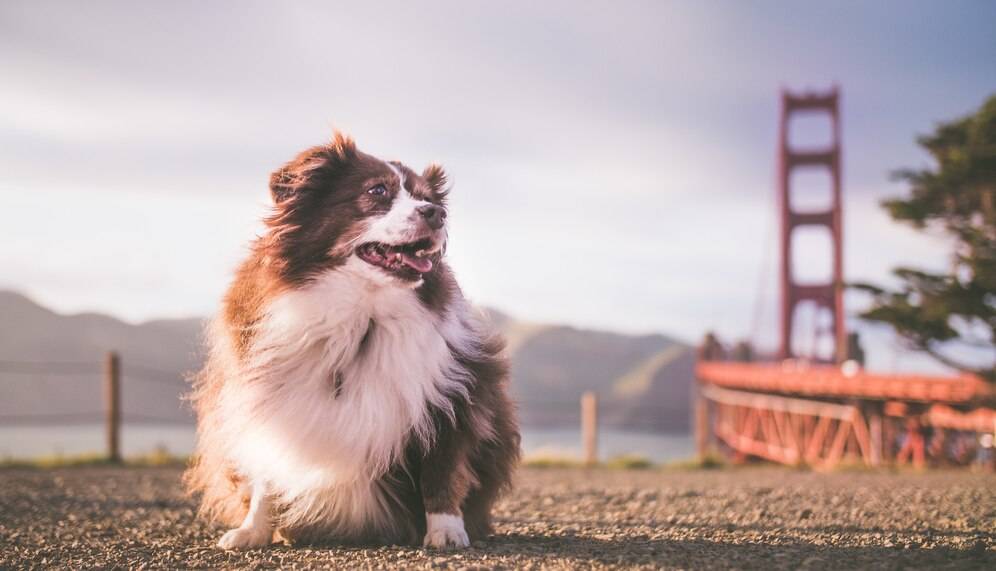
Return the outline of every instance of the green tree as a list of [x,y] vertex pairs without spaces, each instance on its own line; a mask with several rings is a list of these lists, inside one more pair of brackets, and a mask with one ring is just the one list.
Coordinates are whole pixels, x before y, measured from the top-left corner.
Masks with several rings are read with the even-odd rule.
[[[892,176],[909,184],[909,196],[884,201],[883,205],[894,219],[920,230],[935,230],[950,238],[953,245],[950,273],[935,273],[904,267],[896,268],[893,273],[901,282],[897,290],[866,284],[855,285],[873,295],[872,307],[861,315],[866,319],[890,324],[908,344],[955,368],[976,373],[992,382],[996,380],[996,195],[996,96],[991,96],[975,114],[938,126],[934,133],[918,138],[918,142],[934,159],[933,167],[921,170],[906,169],[895,172]],[[957,349],[958,345],[974,348],[971,352]],[[988,355],[993,358],[986,362],[979,355]]]

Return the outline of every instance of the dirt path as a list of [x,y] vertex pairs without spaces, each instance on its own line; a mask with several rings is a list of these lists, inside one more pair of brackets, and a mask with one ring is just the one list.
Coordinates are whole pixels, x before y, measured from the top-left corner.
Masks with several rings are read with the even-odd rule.
[[519,569],[628,567],[712,569],[719,568],[983,568],[996,569],[996,477],[962,472],[918,474],[845,473],[824,475],[773,468],[756,468],[719,471],[629,471],[523,470],[515,493],[498,507],[498,535],[463,552],[443,553],[400,547],[273,548],[228,554],[212,547],[221,530],[194,519],[194,504],[182,496],[176,469],[76,469],[48,471],[0,470],[0,568],[105,567],[185,568],[196,567],[285,568],[331,567],[358,568],[496,568]]

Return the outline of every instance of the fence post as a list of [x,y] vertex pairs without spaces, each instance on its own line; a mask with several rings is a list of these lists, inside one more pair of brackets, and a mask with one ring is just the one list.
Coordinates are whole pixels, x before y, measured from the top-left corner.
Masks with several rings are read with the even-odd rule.
[[104,392],[106,416],[106,435],[107,457],[110,462],[117,463],[121,462],[120,447],[120,360],[117,352],[111,351],[106,354],[105,367]]
[[582,439],[584,450],[584,462],[586,466],[594,466],[598,463],[597,437],[598,429],[597,396],[593,391],[588,391],[582,394],[581,401],[581,417]]
[[883,461],[883,456],[888,457],[884,447],[883,414],[881,405],[873,405],[868,408],[869,440],[870,438],[870,462],[873,467],[878,467],[882,465]]
[[699,461],[704,461],[708,455],[711,440],[709,410],[709,404],[706,398],[701,394],[702,390],[701,386],[696,386],[696,394],[694,397],[694,425],[696,448],[697,456]]

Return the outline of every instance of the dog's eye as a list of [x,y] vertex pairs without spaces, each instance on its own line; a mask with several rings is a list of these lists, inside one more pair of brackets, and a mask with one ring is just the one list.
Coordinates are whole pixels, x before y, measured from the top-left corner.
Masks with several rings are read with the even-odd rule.
[[381,197],[385,196],[388,192],[386,186],[383,184],[377,184],[366,191],[373,196]]

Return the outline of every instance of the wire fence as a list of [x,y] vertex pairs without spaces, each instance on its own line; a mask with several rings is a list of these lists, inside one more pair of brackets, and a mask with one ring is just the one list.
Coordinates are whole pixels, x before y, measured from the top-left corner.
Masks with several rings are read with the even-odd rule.
[[[37,377],[57,381],[96,381],[106,374],[104,363],[93,361],[22,361],[0,360],[0,380],[4,375]],[[184,391],[189,388],[185,373],[153,366],[125,361],[121,366],[121,381],[129,385],[135,383],[165,386]],[[524,397],[517,403],[531,413],[541,414],[553,418],[564,416],[580,417],[579,401],[580,391],[576,397],[556,399]],[[603,399],[599,404],[599,414],[608,417],[623,415],[641,417],[664,412],[659,403],[609,399]],[[38,413],[0,414],[0,424],[28,421],[35,419],[42,421],[77,420],[101,420],[106,411],[100,410],[61,413]],[[176,422],[183,419],[161,417],[147,414],[122,411],[122,421]]]
[[[190,388],[185,373],[146,364],[120,361],[115,353],[109,353],[104,361],[36,361],[0,360],[0,383],[19,377],[36,381],[40,379],[57,383],[91,383],[97,394],[103,393],[103,408],[94,408],[92,394],[80,399],[81,410],[49,411],[19,411],[0,407],[0,427],[19,426],[75,426],[103,424],[109,459],[121,459],[119,444],[122,424],[167,424],[193,426],[193,415],[180,405],[180,397]],[[595,435],[601,426],[610,429],[657,432],[671,428],[661,423],[674,418],[676,410],[670,412],[660,404],[643,400],[605,399],[601,403],[592,391],[569,398],[534,398],[525,394],[519,403],[520,417],[525,424],[539,428],[580,428],[585,458],[593,462],[597,456]],[[159,412],[125,410],[121,405],[122,385],[125,389],[136,384],[153,386],[170,391],[169,395],[154,393],[163,397],[162,402],[150,407],[163,409],[162,403],[175,403],[176,409]],[[59,386],[38,388],[50,395],[52,390],[66,390]],[[129,401],[132,406],[137,405],[133,395]],[[58,406],[67,405],[63,397]]]
[[[34,381],[41,380],[59,382],[99,383],[107,374],[106,363],[95,361],[44,361],[0,360],[0,377],[29,377]],[[0,413],[0,425],[57,425],[104,422],[107,417],[107,409],[60,412]],[[168,387],[184,392],[189,386],[184,379],[184,374],[172,370],[128,362],[121,367],[120,381],[129,385],[135,383]],[[118,415],[121,422],[130,423],[165,423],[169,424],[188,423],[191,419],[189,415],[166,416],[120,410]]]

